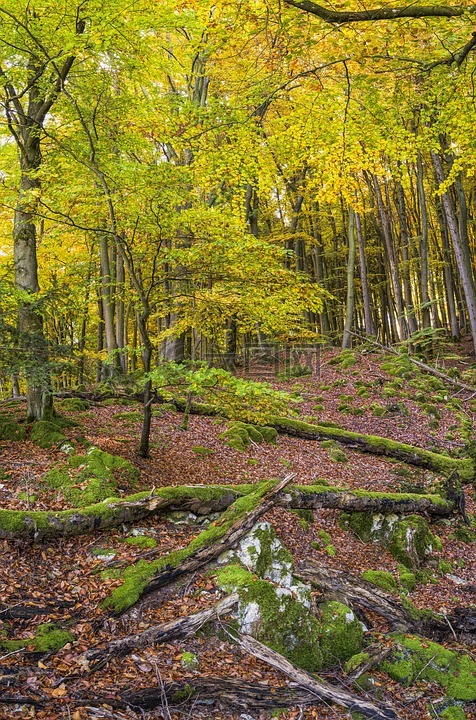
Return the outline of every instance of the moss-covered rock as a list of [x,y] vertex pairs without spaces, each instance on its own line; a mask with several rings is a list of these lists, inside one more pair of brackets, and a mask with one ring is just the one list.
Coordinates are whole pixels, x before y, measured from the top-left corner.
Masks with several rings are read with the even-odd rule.
[[417,579],[416,574],[412,572],[404,565],[400,564],[398,568],[399,578],[400,583],[403,588],[411,592],[415,587],[417,583]]
[[416,636],[404,636],[398,635],[396,638],[397,644],[392,656],[381,664],[381,668],[395,680],[405,685],[410,685],[417,679],[437,683],[445,690],[448,697],[458,700],[471,701],[476,701],[476,663],[467,655],[452,651],[437,643],[422,639]]
[[26,430],[23,426],[12,420],[7,419],[2,417],[0,420],[0,441],[21,441],[25,439],[26,435]]
[[330,600],[321,605],[320,610],[322,629],[322,635],[320,643],[323,656],[324,666],[330,666],[344,662],[361,651],[363,644],[363,628],[351,609],[347,606],[337,601]]
[[365,512],[357,512],[349,514],[342,514],[341,523],[349,528],[364,542],[373,542],[385,546],[392,555],[402,564],[408,568],[412,569],[420,567],[427,557],[431,554],[432,550],[441,549],[441,542],[429,530],[428,522],[422,517],[418,515],[411,515],[401,519],[395,515],[389,515],[373,514]]
[[148,536],[142,535],[137,535],[135,536],[130,536],[126,538],[125,542],[129,544],[138,546],[143,549],[154,549],[157,545],[157,541],[153,538]]
[[319,641],[321,634],[321,625],[307,607],[293,597],[291,590],[276,586],[270,582],[259,579],[240,565],[229,565],[218,571],[218,584],[228,592],[233,591],[238,592],[240,600],[238,613],[240,626],[242,631],[255,637],[299,666],[310,671],[318,671],[323,665],[323,659]]
[[60,445],[67,441],[66,436],[62,433],[60,424],[52,421],[41,420],[34,423],[31,428],[30,436],[30,440],[41,448],[49,448]]
[[450,705],[443,710],[439,712],[438,716],[442,720],[467,720],[467,716],[463,709],[460,705]]
[[429,531],[428,522],[422,517],[418,515],[414,515],[400,519],[396,525],[388,546],[390,553],[401,563],[409,568],[418,568],[431,553],[435,549],[439,549],[441,546],[438,539]]

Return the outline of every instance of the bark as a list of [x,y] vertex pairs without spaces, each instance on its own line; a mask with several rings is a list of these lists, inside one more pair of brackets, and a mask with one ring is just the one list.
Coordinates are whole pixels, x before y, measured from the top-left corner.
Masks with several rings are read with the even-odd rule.
[[296,667],[283,656],[251,637],[242,635],[238,637],[237,641],[242,649],[283,673],[300,688],[314,694],[320,700],[326,703],[331,702],[343,707],[351,709],[375,720],[398,720],[399,716],[394,709],[387,705],[371,703],[346,691],[319,680],[309,673]]
[[372,645],[365,648],[365,652],[368,657],[368,659],[361,663],[357,668],[347,675],[348,680],[353,683],[361,677],[365,673],[377,666],[387,658],[393,651],[393,645],[383,646],[376,644],[377,645]]
[[[163,495],[151,493],[142,498],[116,500],[74,510],[58,511],[20,511],[0,510],[0,539],[8,539],[58,537],[92,533],[123,524],[131,524],[160,513],[175,510],[188,511],[198,515],[207,515],[225,510],[241,495],[239,484],[235,488],[215,486],[212,497],[204,486],[182,486],[179,493],[168,493],[167,487],[159,490]],[[276,506],[297,509],[338,509],[350,512],[367,512],[387,514],[422,514],[434,517],[449,517],[453,512],[454,502],[430,495],[383,493],[376,493],[365,491],[348,491],[330,487],[306,486],[289,486],[276,501]],[[10,527],[14,518],[15,528]]]
[[111,374],[118,365],[118,358],[113,355],[118,349],[115,330],[115,316],[112,288],[112,274],[109,253],[109,244],[107,235],[103,234],[100,238],[99,244],[100,248],[100,275],[101,283],[100,288],[101,292],[102,314],[107,351],[111,358],[111,363],[108,367]]
[[206,623],[216,619],[225,614],[229,613],[238,603],[238,595],[234,593],[221,600],[214,606],[191,615],[153,626],[142,632],[109,642],[105,648],[93,648],[84,654],[84,659],[91,664],[90,671],[95,672],[106,664],[112,657],[123,656],[142,648],[161,643],[165,643],[177,638],[186,637],[194,634]]
[[[448,192],[442,193],[442,203],[445,214],[449,232],[451,238],[466,303],[474,349],[476,350],[476,289],[473,276],[469,249],[466,235],[461,233]],[[446,180],[441,156],[433,150],[431,155],[438,183],[441,184]]]
[[378,179],[374,174],[372,178],[377,207],[385,245],[386,253],[392,287],[397,310],[399,330],[398,331],[399,339],[406,338],[408,334],[408,330],[405,318],[404,305],[400,281],[400,277],[393,239],[392,232],[387,210],[384,205],[379,183]]
[[420,246],[420,266],[421,270],[420,281],[421,307],[422,324],[423,328],[429,328],[431,325],[429,287],[428,237],[428,215],[425,189],[423,179],[424,181],[423,165],[421,153],[418,153],[417,162],[417,184],[421,227]]
[[248,512],[238,520],[215,542],[211,545],[200,548],[176,566],[166,566],[164,570],[158,572],[142,591],[141,598],[173,582],[180,577],[195,571],[219,557],[223,552],[234,547],[239,541],[254,525],[261,516],[267,512],[275,505],[282,490],[287,486],[294,476],[288,475],[273,486],[254,509]]
[[295,575],[304,581],[311,583],[325,594],[341,598],[344,603],[368,610],[382,617],[389,622],[392,630],[403,631],[407,633],[414,633],[440,640],[454,636],[457,630],[463,636],[476,636],[476,612],[470,608],[456,608],[454,613],[448,615],[430,614],[422,613],[421,617],[413,616],[396,598],[377,587],[373,584],[346,572],[325,567],[312,562],[302,562],[296,570]]
[[[315,694],[301,688],[268,686],[258,682],[249,682],[237,679],[225,679],[208,676],[190,679],[185,683],[168,683],[161,687],[151,687],[132,693],[123,693],[122,697],[124,701],[132,707],[139,707],[147,710],[163,706],[165,697],[168,705],[180,704],[184,703],[184,697],[193,702],[213,701],[226,709],[230,706],[246,710],[282,708],[303,705],[312,705],[317,704]],[[97,704],[109,703],[107,699],[102,699]],[[180,703],[174,702],[177,697],[181,698]]]
[[436,209],[442,244],[443,273],[446,298],[449,318],[449,323],[451,335],[456,341],[460,336],[460,329],[456,311],[454,282],[450,248],[449,243],[447,225],[442,205],[439,199],[436,200]]
[[361,284],[362,286],[362,293],[364,316],[364,322],[366,334],[371,335],[375,334],[372,312],[372,305],[371,294],[368,281],[366,257],[365,256],[365,240],[362,231],[361,222],[359,213],[355,213],[355,224],[358,246]]
[[408,326],[410,335],[418,330],[415,315],[412,291],[411,285],[410,268],[409,264],[410,260],[409,253],[409,236],[406,204],[404,191],[401,184],[398,180],[396,183],[396,205],[400,228],[400,233],[402,253],[402,275]]
[[368,9],[361,11],[339,11],[331,10],[309,0],[285,0],[285,3],[315,15],[328,23],[343,23],[366,22],[383,20],[393,21],[403,18],[444,17],[457,17],[462,15],[468,10],[468,6],[446,6],[442,5],[428,6],[417,5],[392,7],[382,7],[374,9]]
[[351,348],[351,336],[350,332],[352,328],[354,315],[355,301],[354,273],[356,248],[355,239],[355,215],[353,209],[349,207],[348,228],[348,241],[349,247],[347,269],[347,288],[346,313],[342,344],[342,348]]

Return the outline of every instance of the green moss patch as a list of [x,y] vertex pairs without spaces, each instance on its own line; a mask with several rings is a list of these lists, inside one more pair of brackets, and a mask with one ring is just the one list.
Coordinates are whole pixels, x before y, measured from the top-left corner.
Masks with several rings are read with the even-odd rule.
[[86,400],[79,398],[66,398],[62,400],[57,404],[64,410],[76,412],[82,412],[88,410],[90,407],[90,403]]
[[389,572],[386,571],[370,570],[362,572],[361,577],[365,580],[377,586],[390,593],[397,589],[397,582],[393,575]]
[[74,635],[52,623],[47,623],[39,625],[34,637],[25,639],[13,640],[8,640],[0,638],[0,648],[10,652],[32,646],[33,651],[38,652],[55,652],[64,647],[67,643],[74,642]]
[[417,679],[437,683],[445,690],[448,697],[458,700],[471,701],[476,701],[476,663],[467,655],[452,651],[437,643],[422,639],[416,636],[399,636],[395,637],[397,642],[396,648],[391,658],[383,662],[380,667],[394,679],[405,685],[410,685]]
[[130,536],[125,539],[125,542],[129,544],[138,546],[143,549],[154,549],[157,545],[157,541],[153,538],[148,536],[142,535],[137,535],[135,536]]
[[362,650],[363,640],[363,627],[349,607],[337,601],[330,600],[320,606],[320,612],[322,628],[322,635],[320,644],[322,649],[324,665],[329,666],[344,662]]
[[41,420],[34,423],[31,428],[30,437],[31,441],[40,447],[46,449],[60,445],[67,441],[66,436],[62,433],[60,424],[52,421]]
[[4,418],[0,418],[0,441],[21,441],[25,439],[26,435],[26,429],[21,425],[14,421]]

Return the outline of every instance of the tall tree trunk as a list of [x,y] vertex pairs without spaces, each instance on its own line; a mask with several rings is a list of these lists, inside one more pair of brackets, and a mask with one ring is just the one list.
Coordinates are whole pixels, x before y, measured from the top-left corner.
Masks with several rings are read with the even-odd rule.
[[420,285],[422,328],[428,328],[431,326],[429,286],[429,269],[428,246],[428,217],[426,197],[424,185],[424,178],[422,158],[420,153],[418,153],[417,162],[417,184],[419,205],[421,224],[420,249]]
[[[474,349],[476,353],[476,291],[471,264],[469,248],[466,234],[462,235],[454,211],[448,192],[442,193],[442,203],[453,247],[464,294],[471,331]],[[434,151],[431,151],[431,155],[437,180],[440,185],[446,180],[442,159],[440,155]]]
[[365,240],[363,235],[360,217],[359,213],[355,213],[355,226],[358,244],[360,272],[362,291],[365,330],[366,334],[371,335],[375,334],[372,312],[372,302],[367,273],[367,267],[365,255]]
[[[390,223],[387,211],[384,204],[377,176],[373,175],[372,178],[378,213],[381,225],[392,287],[397,311],[398,333],[397,340],[404,338],[408,336],[408,330],[405,319],[404,306],[397,261]],[[389,308],[390,313],[392,308]]]
[[348,243],[349,247],[347,269],[347,290],[346,313],[342,344],[342,348],[351,348],[351,330],[353,322],[355,302],[354,275],[356,247],[355,242],[355,229],[354,210],[349,206],[348,215]]
[[26,137],[20,151],[21,176],[19,193],[14,215],[13,239],[14,245],[15,284],[18,289],[28,295],[28,300],[22,299],[19,306],[18,323],[20,344],[25,356],[25,371],[27,382],[27,417],[29,421],[52,418],[53,406],[48,358],[47,344],[43,331],[43,320],[37,297],[39,292],[37,252],[37,237],[35,221],[36,200],[40,187],[38,172],[42,160],[38,130],[34,127],[32,122],[30,127],[24,129]]
[[410,335],[417,331],[417,325],[415,315],[411,285],[409,247],[409,236],[407,218],[407,212],[404,191],[400,182],[396,180],[396,205],[400,228],[401,245],[403,265],[402,266],[402,277],[404,289],[405,302],[407,317],[408,327]]
[[100,263],[101,285],[101,297],[103,314],[104,330],[107,351],[110,358],[110,363],[107,367],[110,375],[114,374],[114,370],[119,368],[117,353],[118,348],[115,330],[114,307],[114,303],[112,289],[112,275],[109,251],[109,244],[107,235],[103,234],[100,238]]

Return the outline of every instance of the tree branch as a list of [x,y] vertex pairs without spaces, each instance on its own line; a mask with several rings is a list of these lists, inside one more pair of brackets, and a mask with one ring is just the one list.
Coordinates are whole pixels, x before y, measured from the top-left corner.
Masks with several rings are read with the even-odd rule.
[[311,14],[315,15],[328,23],[337,24],[371,21],[392,20],[403,18],[444,17],[455,17],[460,16],[467,12],[474,12],[474,7],[458,6],[428,6],[412,5],[394,8],[384,7],[360,11],[340,11],[330,10],[309,0],[284,0],[285,3]]

